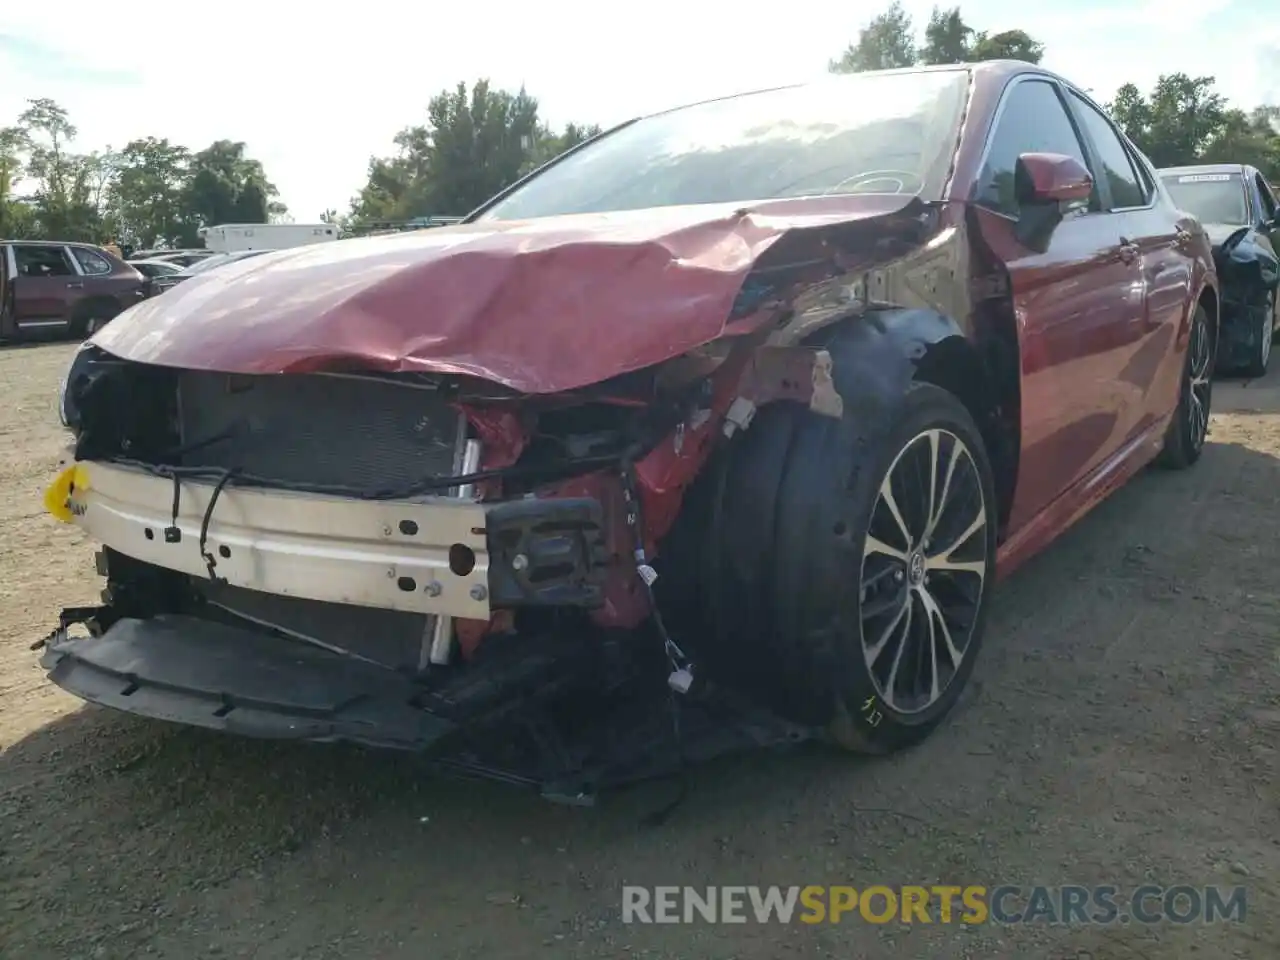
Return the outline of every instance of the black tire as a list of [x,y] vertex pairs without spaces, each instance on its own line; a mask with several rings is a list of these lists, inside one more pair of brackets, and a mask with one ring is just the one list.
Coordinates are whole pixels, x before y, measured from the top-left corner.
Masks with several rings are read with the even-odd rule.
[[1178,405],[1165,437],[1164,446],[1156,461],[1157,465],[1166,469],[1186,469],[1200,459],[1206,437],[1211,406],[1217,335],[1202,304],[1196,306],[1186,355]]
[[[798,722],[824,727],[836,744],[857,752],[884,754],[922,741],[953,708],[971,674],[984,632],[988,594],[993,583],[997,514],[992,473],[981,433],[964,405],[951,393],[930,384],[914,383],[878,417],[835,420],[783,405],[765,408],[732,451],[713,552],[719,571],[711,580],[719,649],[728,651],[738,677],[765,696],[780,713]],[[968,561],[974,568],[960,571],[929,567],[901,534],[880,491],[891,470],[900,513],[913,534],[922,534],[930,511],[910,501],[910,481],[932,453],[936,493],[943,493],[943,476],[953,450],[959,452],[946,507],[934,521],[932,561]],[[938,694],[915,702],[904,686],[912,669],[928,688],[938,676]],[[936,603],[960,656],[958,665],[948,661],[937,620],[926,613]],[[965,509],[984,519],[972,535],[939,551],[935,544],[962,533]],[[876,660],[864,654],[869,633],[872,647],[899,612]],[[921,645],[918,650],[905,646],[893,674],[889,659],[909,637]],[[872,549],[878,542],[899,553],[895,558]],[[924,663],[931,639],[939,659]]]
[[1272,343],[1274,338],[1275,312],[1274,292],[1268,292],[1264,301],[1260,308],[1255,308],[1258,312],[1255,321],[1262,327],[1248,361],[1245,365],[1243,372],[1247,378],[1262,378],[1267,372]]
[[113,301],[97,300],[86,302],[78,308],[70,326],[70,332],[73,337],[79,339],[86,339],[90,337],[114,318],[120,312],[118,304]]

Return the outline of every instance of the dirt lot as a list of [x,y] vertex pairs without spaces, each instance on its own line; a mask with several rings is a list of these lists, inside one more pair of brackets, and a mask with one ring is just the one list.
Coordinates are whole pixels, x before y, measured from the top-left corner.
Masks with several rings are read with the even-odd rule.
[[[738,759],[696,772],[689,798],[665,827],[644,826],[644,815],[670,796],[666,784],[632,790],[591,811],[560,809],[500,787],[431,780],[404,757],[248,742],[143,722],[85,706],[47,684],[27,646],[48,629],[60,605],[91,600],[98,590],[86,541],[41,515],[39,500],[63,437],[55,415],[55,391],[71,346],[0,350],[0,491],[0,876],[0,955],[26,958],[205,957],[309,958],[600,957],[692,958],[862,957],[1100,958],[1280,957],[1280,760],[1275,739],[1280,731],[1280,584],[1280,382],[1219,385],[1209,448],[1194,472],[1146,475],[1092,514],[1060,544],[1013,579],[999,596],[973,690],[951,723],[921,749],[888,761],[859,764],[815,750]],[[834,926],[631,926],[620,923],[621,884],[1038,883],[1248,885],[1248,917],[1242,923],[1103,927],[870,925],[856,919]]]

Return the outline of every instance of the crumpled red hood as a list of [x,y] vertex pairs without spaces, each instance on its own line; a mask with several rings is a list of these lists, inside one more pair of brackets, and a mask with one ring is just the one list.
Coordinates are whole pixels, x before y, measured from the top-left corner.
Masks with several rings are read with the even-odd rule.
[[909,205],[913,197],[868,195],[776,201],[751,205],[704,205],[435,228],[396,236],[345,240],[265,254],[200,274],[120,315],[94,337],[93,343],[122,358],[160,365],[235,373],[307,372],[352,365],[375,371],[429,371],[477,376],[531,394],[571,390],[671,358],[721,336],[742,283],[756,261],[786,231],[894,214]]

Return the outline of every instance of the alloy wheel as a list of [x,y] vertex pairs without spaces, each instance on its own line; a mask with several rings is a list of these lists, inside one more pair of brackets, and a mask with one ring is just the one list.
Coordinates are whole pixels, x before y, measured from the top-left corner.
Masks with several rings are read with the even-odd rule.
[[937,703],[963,664],[978,617],[988,565],[988,511],[980,473],[971,451],[959,437],[945,429],[928,429],[910,440],[892,462],[879,489],[866,535],[861,572],[861,623],[863,656],[877,693],[888,708],[900,714],[917,714]]
[[1211,378],[1212,352],[1208,326],[1203,317],[1198,316],[1193,324],[1189,353],[1188,375],[1189,379],[1187,414],[1189,421],[1189,435],[1193,449],[1198,449],[1203,445],[1207,432],[1212,386]]

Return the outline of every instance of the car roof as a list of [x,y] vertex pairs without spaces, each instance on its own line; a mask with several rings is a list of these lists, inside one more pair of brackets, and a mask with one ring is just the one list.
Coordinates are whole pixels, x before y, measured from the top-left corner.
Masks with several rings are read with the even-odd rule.
[[1217,163],[1211,164],[1188,165],[1160,168],[1157,172],[1161,175],[1219,174],[1245,175],[1252,169],[1247,165],[1236,163]]

